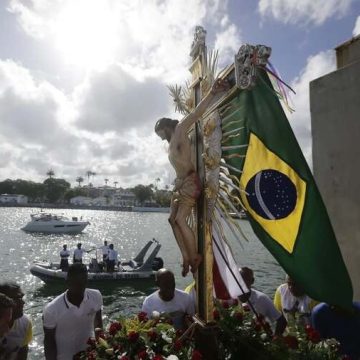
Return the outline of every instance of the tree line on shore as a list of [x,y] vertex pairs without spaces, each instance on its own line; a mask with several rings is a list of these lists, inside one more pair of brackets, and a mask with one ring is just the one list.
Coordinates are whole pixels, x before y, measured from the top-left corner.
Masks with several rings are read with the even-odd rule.
[[[90,190],[94,188],[90,183],[88,186],[79,186],[72,188],[70,183],[63,179],[59,178],[54,178],[52,173],[51,175],[41,183],[27,180],[19,179],[14,180],[8,179],[0,182],[0,194],[19,194],[27,196],[29,202],[34,203],[68,204],[71,198],[78,196],[96,197],[95,192]],[[163,190],[158,189],[157,186],[152,184],[146,185],[140,184],[132,188],[122,189],[133,192],[138,202],[143,205],[147,201],[153,202],[158,205],[164,207],[168,207],[170,203],[171,192],[167,189]],[[111,192],[103,188],[103,192],[102,196],[110,198]]]

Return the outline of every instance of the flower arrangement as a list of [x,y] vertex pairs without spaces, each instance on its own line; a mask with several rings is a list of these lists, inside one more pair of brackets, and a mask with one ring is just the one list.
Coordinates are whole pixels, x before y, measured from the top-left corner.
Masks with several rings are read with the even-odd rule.
[[114,359],[121,360],[190,360],[202,360],[203,358],[200,352],[194,348],[194,342],[190,339],[183,337],[183,331],[175,331],[170,319],[155,313],[152,319],[148,319],[146,313],[141,312],[133,318],[121,318],[116,321],[111,322],[107,329],[103,332],[100,328],[95,331],[95,337],[88,340],[88,347],[86,351],[77,355],[77,359],[96,360]]
[[220,329],[220,340],[222,356],[223,359],[237,359],[248,360],[252,359],[281,360],[337,360],[342,358],[338,353],[339,343],[333,339],[321,340],[319,333],[309,325],[304,326],[302,323],[295,320],[289,322],[286,332],[283,336],[274,336],[270,325],[261,315],[257,318],[254,316],[249,307],[240,305],[236,302],[230,306],[227,302],[218,303],[214,312],[214,318],[217,322]]
[[[248,308],[238,303],[218,302],[214,311],[214,320],[217,327],[217,334],[216,338],[219,349],[220,358],[228,360],[256,360],[333,360],[346,359],[338,354],[338,343],[333,339],[321,340],[319,335],[310,325],[304,326],[294,322],[289,324],[286,334],[282,336],[273,336],[271,327],[262,316],[255,318]],[[170,319],[155,312],[152,319],[148,319],[146,314],[142,312],[132,318],[121,318],[111,323],[105,331],[97,329],[95,338],[89,338],[87,351],[78,354],[77,359],[96,360],[114,359],[128,360],[205,360],[200,350],[196,348],[194,340],[185,333],[175,330]]]

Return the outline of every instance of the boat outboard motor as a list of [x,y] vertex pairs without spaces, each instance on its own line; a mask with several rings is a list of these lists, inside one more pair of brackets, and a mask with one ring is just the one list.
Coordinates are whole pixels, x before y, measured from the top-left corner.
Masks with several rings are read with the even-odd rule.
[[163,268],[164,264],[164,262],[162,258],[160,257],[155,257],[152,264],[152,269],[153,271],[157,271],[162,268]]

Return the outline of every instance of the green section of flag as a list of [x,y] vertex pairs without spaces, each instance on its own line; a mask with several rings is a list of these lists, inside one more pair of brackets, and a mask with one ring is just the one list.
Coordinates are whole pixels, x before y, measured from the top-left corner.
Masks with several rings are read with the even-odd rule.
[[[232,146],[248,144],[255,139],[258,146],[227,150],[222,153],[227,164],[244,171],[239,180],[246,179],[242,186],[252,189],[253,204],[243,192],[242,199],[249,211],[252,228],[260,240],[289,275],[302,286],[307,294],[313,299],[346,308],[351,307],[353,293],[350,279],[334,234],[326,209],[309,168],[266,73],[262,71],[254,89],[241,91],[222,108],[223,133],[239,128],[238,135],[226,138],[224,146]],[[297,196],[296,210],[300,221],[294,221],[294,211],[288,214],[282,215],[277,213],[267,199],[265,193],[263,200],[260,185],[267,181],[266,173],[275,171],[293,183]],[[286,226],[293,237],[292,244],[284,246],[284,230]],[[246,158],[226,158],[231,154],[243,154]],[[299,207],[300,189],[303,203]],[[262,151],[260,154],[253,151],[261,147]],[[231,172],[238,177],[239,173]]]

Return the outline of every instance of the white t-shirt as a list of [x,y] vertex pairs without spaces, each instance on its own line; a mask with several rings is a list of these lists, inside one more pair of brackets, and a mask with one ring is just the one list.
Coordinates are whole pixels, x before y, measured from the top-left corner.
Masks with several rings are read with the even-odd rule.
[[170,316],[173,322],[175,328],[178,329],[183,327],[183,322],[185,314],[191,315],[195,315],[195,305],[191,298],[189,294],[176,288],[173,299],[169,301],[164,301],[160,298],[158,290],[152,294],[145,298],[144,303],[143,301],[142,311],[147,313],[148,317],[152,316],[153,311],[157,311],[161,314],[166,314]]
[[108,260],[112,261],[113,260],[117,261],[118,259],[118,252],[115,250],[113,250],[109,249],[108,256]]
[[268,321],[272,322],[272,323],[276,321],[280,318],[281,314],[275,307],[273,303],[269,297],[265,294],[259,291],[252,288],[251,290],[251,294],[249,300],[254,307],[257,313],[263,315]]
[[108,255],[109,250],[109,246],[108,245],[104,245],[99,248],[102,250],[102,254],[104,255]]
[[60,255],[61,259],[67,259],[70,255],[70,251],[68,250],[61,250]]
[[76,248],[74,251],[74,258],[77,260],[82,260],[83,255],[85,252],[85,250],[81,248],[79,249],[80,248]]
[[85,289],[84,298],[79,307],[76,306],[69,302],[66,292],[57,297],[45,306],[43,313],[43,324],[45,328],[52,329],[56,329],[55,333],[55,337],[57,348],[57,360],[67,360],[72,359],[75,354],[86,349],[87,345],[87,341],[89,337],[94,336],[94,323],[95,315],[102,307],[103,302],[101,293],[97,290],[93,289]]

